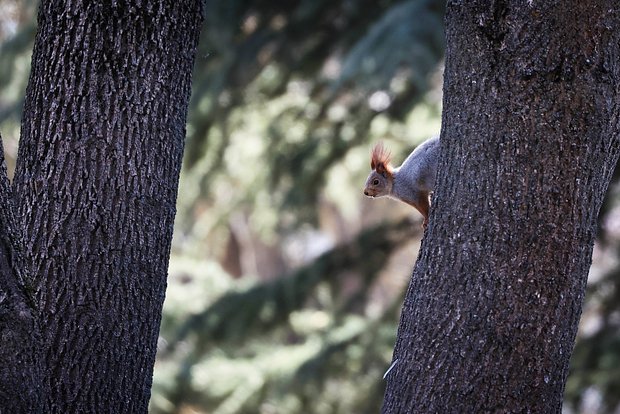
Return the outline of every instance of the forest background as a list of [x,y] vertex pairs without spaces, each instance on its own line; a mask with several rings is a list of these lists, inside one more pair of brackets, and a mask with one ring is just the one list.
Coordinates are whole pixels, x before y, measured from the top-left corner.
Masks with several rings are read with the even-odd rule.
[[[316,0],[274,1],[208,0],[195,68],[167,291],[155,369],[150,413],[377,413],[385,390],[382,377],[390,362],[400,309],[421,237],[420,216],[411,208],[391,200],[367,200],[362,193],[372,143],[382,138],[399,162],[422,140],[439,131],[444,44],[443,25],[444,1],[434,0]],[[565,413],[620,413],[620,228],[619,175],[617,171],[599,220],[599,229],[582,320],[565,395]],[[36,23],[36,0],[0,0],[0,123],[10,175],[13,170]]]

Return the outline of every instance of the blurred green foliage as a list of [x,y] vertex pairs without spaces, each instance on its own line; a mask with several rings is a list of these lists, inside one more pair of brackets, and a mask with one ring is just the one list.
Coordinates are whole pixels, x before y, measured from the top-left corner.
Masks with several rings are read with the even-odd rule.
[[[361,188],[368,170],[369,144],[384,138],[399,161],[422,139],[439,131],[440,113],[444,1],[434,0],[277,0],[215,0],[206,2],[206,18],[197,55],[169,279],[153,386],[151,413],[378,413],[383,395],[382,375],[389,366],[403,293],[413,265],[420,236],[419,215],[405,206],[386,200],[372,202],[362,197]],[[620,405],[620,288],[617,263],[620,252],[620,210],[614,186],[601,217],[601,240],[596,246],[590,291],[566,393],[566,412],[611,413]],[[0,124],[10,170],[14,158],[35,26],[36,1],[1,0],[0,5]]]

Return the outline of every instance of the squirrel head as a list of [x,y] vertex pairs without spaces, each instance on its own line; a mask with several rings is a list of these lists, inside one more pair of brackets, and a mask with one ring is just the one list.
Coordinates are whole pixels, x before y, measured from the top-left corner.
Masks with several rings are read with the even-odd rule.
[[391,193],[393,182],[393,168],[390,163],[390,159],[391,159],[389,151],[384,148],[383,144],[379,142],[374,147],[371,154],[371,167],[373,171],[371,172],[366,181],[364,192],[365,195],[371,197],[377,197],[386,196]]

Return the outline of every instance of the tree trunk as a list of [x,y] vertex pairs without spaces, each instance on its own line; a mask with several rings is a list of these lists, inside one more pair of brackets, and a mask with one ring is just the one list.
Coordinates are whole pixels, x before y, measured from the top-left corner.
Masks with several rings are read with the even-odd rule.
[[444,86],[444,105],[440,165],[429,225],[403,308],[394,357],[395,365],[388,375],[383,413],[467,413],[512,412],[551,413],[561,411],[563,391],[582,305],[595,233],[596,219],[619,152],[620,46],[618,6],[613,1],[533,1],[449,1],[447,11],[447,56]]
[[166,279],[193,63],[202,15],[201,0],[146,2],[140,0],[83,2],[65,1],[41,1],[30,79],[27,91],[14,186],[18,216],[24,229],[23,252],[28,273],[32,275],[35,301],[40,315],[44,413],[147,412]]
[[2,145],[0,145],[0,413],[37,413],[42,411],[42,373],[40,359],[40,340],[37,322],[37,312],[23,270],[22,240],[19,227],[16,223],[12,194],[6,170]]

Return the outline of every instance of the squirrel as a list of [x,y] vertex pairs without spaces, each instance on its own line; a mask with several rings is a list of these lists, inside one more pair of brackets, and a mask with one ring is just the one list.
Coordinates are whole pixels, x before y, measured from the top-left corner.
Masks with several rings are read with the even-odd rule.
[[434,136],[416,147],[401,165],[395,168],[390,164],[391,158],[390,152],[386,150],[381,142],[377,143],[371,153],[371,172],[366,181],[364,191],[365,195],[372,198],[386,196],[403,201],[417,209],[424,216],[423,227],[427,228],[430,204],[429,195],[433,191],[436,174],[439,154],[439,136]]

